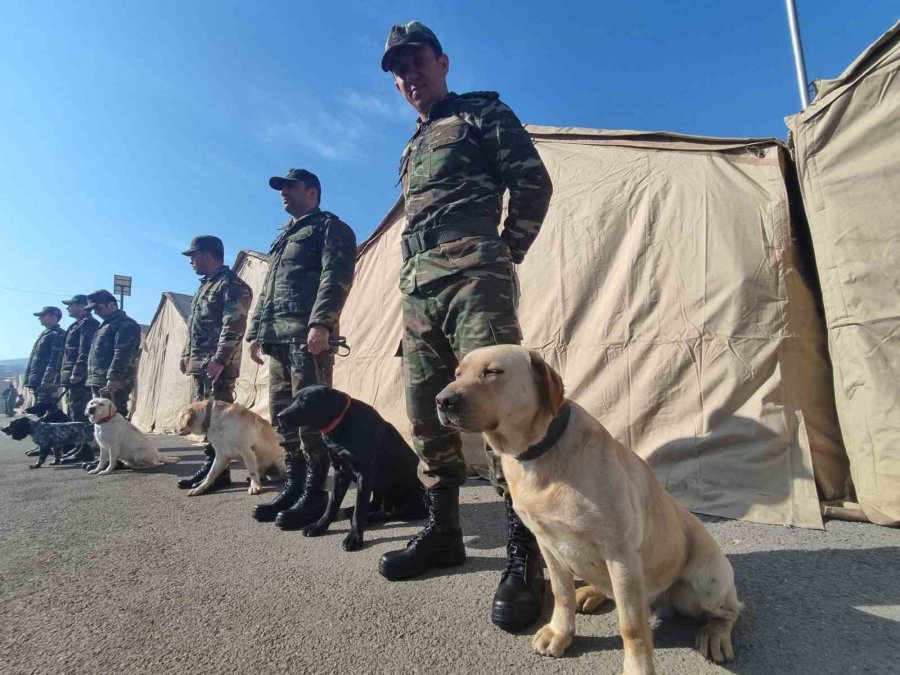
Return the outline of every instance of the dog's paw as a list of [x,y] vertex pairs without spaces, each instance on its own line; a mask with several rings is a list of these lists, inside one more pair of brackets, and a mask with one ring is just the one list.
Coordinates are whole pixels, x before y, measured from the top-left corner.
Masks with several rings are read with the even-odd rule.
[[114,469],[106,469],[100,472],[96,475],[109,475],[113,473]]
[[344,539],[342,544],[344,551],[356,551],[361,549],[363,545],[363,537],[351,531]]
[[697,648],[701,655],[717,663],[733,660],[734,655],[731,637],[732,629],[732,622],[722,619],[712,619],[698,631],[696,642]]
[[576,608],[579,613],[590,613],[596,611],[599,607],[605,603],[608,598],[591,585],[587,585],[576,589]]
[[323,525],[317,522],[304,528],[303,533],[304,537],[316,537],[321,535],[325,533],[327,526]]
[[248,489],[248,495],[257,495],[262,492],[262,488],[259,484],[251,483]]
[[565,651],[572,643],[574,635],[570,634],[559,634],[552,628],[550,624],[546,624],[536,632],[532,640],[532,647],[534,652],[546,656],[561,657]]

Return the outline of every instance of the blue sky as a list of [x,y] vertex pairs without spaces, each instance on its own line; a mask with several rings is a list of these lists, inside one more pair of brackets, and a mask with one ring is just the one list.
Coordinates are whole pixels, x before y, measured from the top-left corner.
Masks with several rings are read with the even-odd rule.
[[[143,324],[151,320],[162,291],[193,292],[198,281],[180,252],[195,234],[217,234],[225,241],[227,263],[241,247],[264,250],[287,217],[266,178],[300,166],[317,172],[323,183],[323,207],[340,215],[363,241],[395,201],[398,157],[416,118],[378,65],[389,25],[418,18],[434,29],[451,58],[450,86],[454,91],[497,90],[525,122],[549,125],[672,131],[702,135],[787,137],[783,118],[800,109],[784,5],[781,0],[672,2],[657,0],[570,2],[476,1],[256,2],[250,0],[58,1],[34,3],[4,1],[0,5],[0,297],[7,311],[0,327],[0,359],[26,357],[40,328],[32,312],[76,293],[111,287],[114,273],[134,276],[134,296],[125,300],[125,310]],[[809,78],[833,78],[898,19],[896,0],[798,0]]]

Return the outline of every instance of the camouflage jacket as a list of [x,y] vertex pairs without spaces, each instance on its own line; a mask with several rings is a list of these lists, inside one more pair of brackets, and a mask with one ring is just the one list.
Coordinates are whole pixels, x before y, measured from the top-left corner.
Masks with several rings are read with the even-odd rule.
[[38,337],[33,347],[26,366],[24,384],[33,390],[53,388],[58,385],[58,374],[65,337],[65,332],[59,325],[45,329]]
[[233,371],[235,378],[239,372],[241,357],[241,342],[247,327],[248,315],[252,299],[252,288],[226,265],[213,276],[201,279],[200,287],[193,296],[189,324],[189,338],[181,357],[187,361],[187,372],[197,374],[202,372],[207,360],[213,360]]
[[84,317],[75,321],[66,331],[60,371],[60,383],[64,385],[70,384],[71,376],[77,376],[81,378],[81,385],[87,380],[87,364],[93,337],[99,326],[99,322],[89,314]]
[[339,317],[352,284],[355,266],[356,238],[350,227],[333,214],[315,208],[306,215],[285,225],[271,247],[269,268],[246,337],[248,341],[256,340],[265,344],[306,342],[309,326],[321,325],[336,333]]
[[[412,292],[418,286],[465,269],[499,263],[521,262],[537,235],[547,211],[552,191],[552,183],[530,137],[513,112],[492,92],[476,92],[460,95],[451,92],[431,109],[425,121],[421,119],[401,158],[400,177],[403,187],[407,223],[401,243],[404,261],[400,286],[404,293]],[[503,232],[498,237],[503,195],[509,189],[508,214],[503,224]]]
[[88,360],[88,377],[86,384],[91,387],[104,387],[109,380],[123,381],[128,390],[133,388],[136,378],[140,344],[140,326],[122,310],[118,310],[102,322],[93,338]]

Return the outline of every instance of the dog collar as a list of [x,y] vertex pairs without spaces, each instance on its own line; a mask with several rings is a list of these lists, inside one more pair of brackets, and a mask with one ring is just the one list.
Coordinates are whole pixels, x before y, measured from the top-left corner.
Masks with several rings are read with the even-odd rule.
[[568,402],[565,402],[549,425],[547,433],[543,439],[537,443],[530,446],[522,453],[514,458],[521,462],[534,460],[540,458],[554,446],[566,430],[571,416],[571,407]]
[[343,410],[338,417],[334,420],[326,427],[319,430],[320,434],[327,434],[333,431],[345,418],[351,404],[352,399],[348,394],[346,403]]
[[114,418],[116,414],[116,412],[114,412],[108,416],[104,419],[95,421],[94,424],[102,424],[107,422]]

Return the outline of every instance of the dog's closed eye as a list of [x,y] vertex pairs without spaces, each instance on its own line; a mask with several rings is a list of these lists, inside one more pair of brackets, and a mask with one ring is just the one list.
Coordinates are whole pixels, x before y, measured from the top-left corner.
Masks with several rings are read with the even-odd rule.
[[485,368],[482,373],[481,377],[483,378],[488,377],[502,375],[505,371],[501,369],[495,368]]

